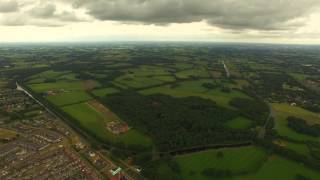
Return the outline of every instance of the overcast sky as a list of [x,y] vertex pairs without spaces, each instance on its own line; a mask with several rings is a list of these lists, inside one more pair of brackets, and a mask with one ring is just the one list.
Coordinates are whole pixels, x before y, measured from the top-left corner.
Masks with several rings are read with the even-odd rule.
[[0,42],[76,41],[133,41],[137,40],[192,41],[235,42],[294,43],[320,44],[320,0],[0,0]]

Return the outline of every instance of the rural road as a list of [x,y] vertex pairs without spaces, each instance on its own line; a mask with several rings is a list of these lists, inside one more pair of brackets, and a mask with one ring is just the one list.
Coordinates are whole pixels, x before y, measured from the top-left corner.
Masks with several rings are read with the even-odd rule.
[[271,119],[271,118],[275,118],[275,112],[269,103],[267,103],[269,107],[270,111],[269,115],[264,125],[258,135],[258,138],[264,139],[266,130],[268,124]]
[[230,77],[230,73],[227,66],[224,61],[222,62],[226,73],[227,77]]

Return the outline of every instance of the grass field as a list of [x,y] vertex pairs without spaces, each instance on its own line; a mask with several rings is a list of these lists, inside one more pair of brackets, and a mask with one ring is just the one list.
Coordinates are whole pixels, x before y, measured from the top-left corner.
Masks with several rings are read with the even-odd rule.
[[273,141],[275,142],[273,143],[276,144],[280,146],[294,151],[298,153],[309,157],[310,155],[310,151],[307,145],[305,144],[301,144],[287,141],[278,139],[278,140]]
[[176,73],[176,76],[179,78],[184,79],[188,78],[192,76],[194,77],[207,78],[209,77],[209,72],[203,67],[199,67],[189,70],[184,70]]
[[227,124],[224,124],[228,127],[235,129],[247,129],[251,127],[252,123],[253,122],[248,119],[243,117],[238,117],[236,118],[231,120],[225,123]]
[[60,81],[48,83],[30,84],[28,84],[28,88],[29,87],[34,91],[38,93],[45,92],[52,90],[62,90],[62,89],[66,91],[78,91],[89,90],[93,88],[99,87],[101,85],[96,81],[92,80],[80,81],[68,81],[62,80]]
[[169,69],[167,68],[156,66],[152,66],[142,65],[137,68],[131,69],[129,69],[129,73],[133,75],[138,77],[155,76],[159,76],[170,75]]
[[108,117],[94,109],[89,105],[86,103],[80,103],[82,104],[77,104],[63,107],[63,111],[64,111],[75,119],[80,124],[81,128],[103,140],[114,143],[118,143],[119,142],[127,144],[132,144],[146,146],[150,146],[151,144],[151,140],[145,136],[135,130],[132,129],[127,132],[124,134],[119,135],[115,135],[110,132],[106,129],[106,122],[111,121],[110,117]]
[[48,70],[49,71],[45,71],[29,77],[28,79],[32,79],[45,78],[43,79],[51,78],[55,78],[64,74],[69,73],[66,71],[60,71],[62,72],[58,71]]
[[[250,172],[254,171],[262,165],[267,156],[263,149],[251,146],[250,147],[234,148],[230,148],[215,150],[211,150],[203,152],[196,153],[185,155],[175,157],[174,159],[179,165],[181,170],[180,175],[185,180],[206,180],[210,179],[202,174],[203,170],[208,168],[212,168],[220,170],[229,170],[235,173]],[[165,173],[169,169],[164,166],[160,167],[159,171],[164,171],[161,173]],[[222,152],[223,156],[218,158],[218,152]]]
[[320,172],[315,171],[307,168],[301,164],[278,156],[273,156],[269,158],[268,159],[260,170],[256,173],[249,175],[241,177],[234,179],[245,180],[268,180],[272,179],[281,180],[295,180],[297,174],[300,174],[307,177],[312,180],[315,180],[320,179]]
[[302,82],[308,77],[310,77],[308,75],[297,73],[290,73],[289,75],[296,79],[297,81]]
[[58,106],[62,106],[70,104],[74,104],[79,102],[83,102],[92,99],[92,97],[84,91],[71,91],[73,92],[62,93],[56,94],[58,95],[48,96],[47,98],[49,101]]
[[316,124],[314,123],[320,124],[320,115],[298,107],[293,107],[289,105],[285,104],[272,103],[271,105],[275,112],[276,117],[275,120],[275,127],[277,132],[282,136],[286,136],[292,139],[304,141],[308,140],[315,141],[320,141],[319,138],[314,137],[298,133],[291,129],[287,126],[287,117],[289,116],[293,116],[301,118],[305,120],[310,124]]
[[200,97],[205,99],[209,99],[214,101],[219,105],[226,107],[233,108],[229,105],[229,101],[236,97],[246,98],[250,98],[248,96],[243,93],[242,92],[233,90],[230,93],[222,92],[220,88],[218,88],[210,90],[202,86],[202,84],[207,82],[212,83],[216,83],[212,80],[206,79],[208,80],[187,81],[180,83],[175,87],[171,87],[167,85],[148,89],[140,91],[138,92],[144,95],[148,95],[160,93],[173,96],[176,97],[186,97],[193,96]]
[[36,92],[38,93],[45,92],[51,90],[58,90],[62,89],[70,91],[79,90],[83,90],[84,88],[83,83],[80,81],[75,81],[71,82],[67,81],[59,81],[51,83],[31,84],[27,85]]
[[107,87],[109,88],[96,89],[91,92],[96,96],[103,97],[104,97],[108,95],[113,94],[119,92],[119,90],[115,88],[111,87]]
[[0,139],[9,139],[17,137],[18,133],[14,131],[6,129],[0,128]]
[[139,88],[151,86],[158,85],[160,85],[164,82],[160,80],[158,80],[152,77],[140,76],[135,76],[130,74],[126,74],[126,75],[116,78],[114,82],[117,83],[118,83],[127,87],[134,88]]
[[186,63],[180,62],[182,63],[175,63],[169,66],[175,69],[180,70],[191,68],[193,67],[193,64]]

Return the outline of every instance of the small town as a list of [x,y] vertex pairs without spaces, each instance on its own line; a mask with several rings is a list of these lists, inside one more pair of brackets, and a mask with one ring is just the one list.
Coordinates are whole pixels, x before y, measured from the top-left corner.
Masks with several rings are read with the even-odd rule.
[[52,113],[48,111],[24,92],[13,87],[9,87],[3,86],[0,91],[0,179],[6,180],[15,179],[104,179],[108,176],[108,179],[133,179],[123,172],[122,168],[116,165],[99,152],[97,152],[74,131],[59,118]]

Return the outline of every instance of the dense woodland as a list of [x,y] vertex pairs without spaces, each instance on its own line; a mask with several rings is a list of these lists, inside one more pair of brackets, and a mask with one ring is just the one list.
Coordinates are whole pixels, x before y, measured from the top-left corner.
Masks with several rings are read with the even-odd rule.
[[194,97],[184,98],[175,98],[168,96],[162,95],[142,96],[138,94],[123,94],[112,96],[104,99],[105,104],[118,114],[132,126],[149,135],[153,138],[160,151],[170,151],[183,148],[199,146],[203,146],[211,144],[227,143],[245,141],[249,140],[255,137],[255,133],[250,131],[243,131],[230,129],[225,127],[224,123],[233,118],[238,117],[238,112],[220,107],[216,106],[212,101],[202,99]]

